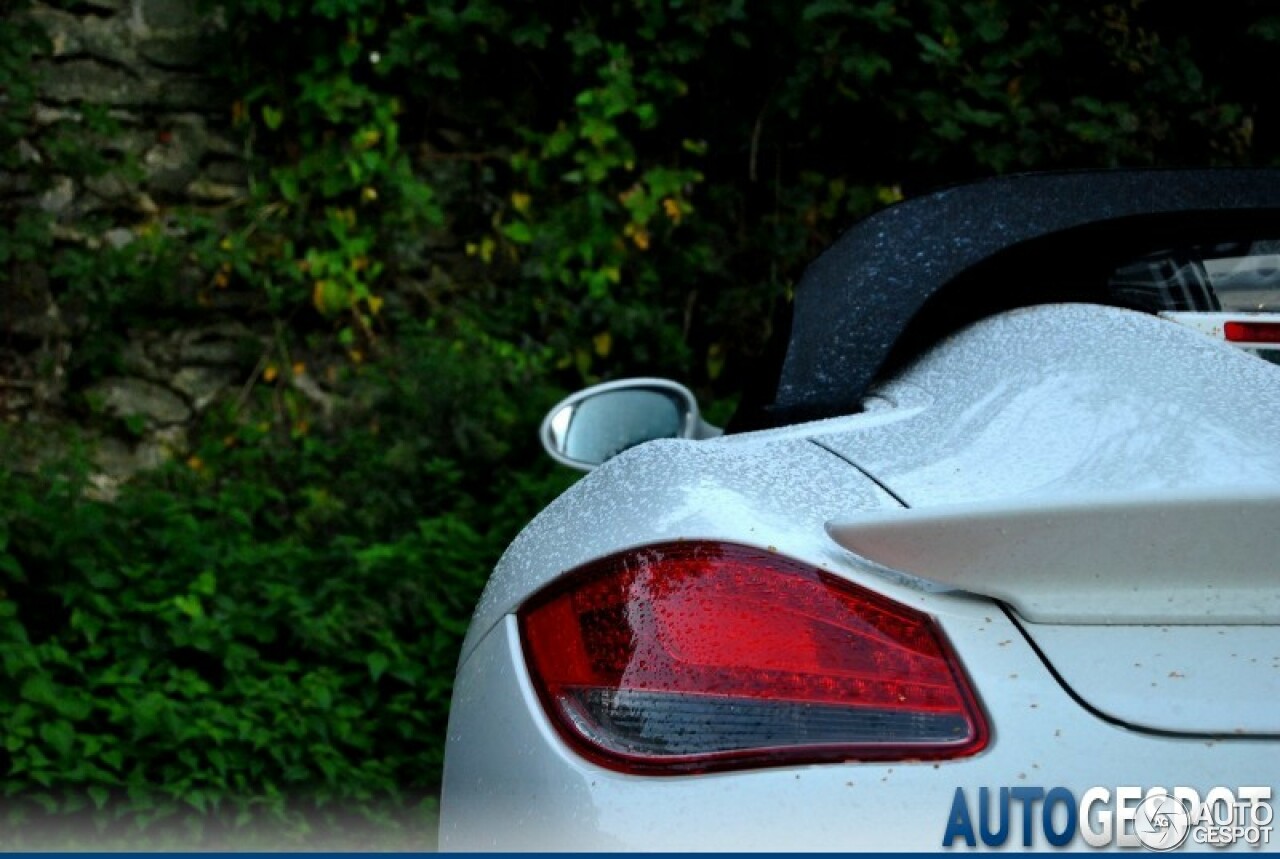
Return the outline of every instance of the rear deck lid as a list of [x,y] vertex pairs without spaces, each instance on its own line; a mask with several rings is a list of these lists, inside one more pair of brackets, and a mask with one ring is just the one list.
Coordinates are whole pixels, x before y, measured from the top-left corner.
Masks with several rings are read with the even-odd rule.
[[1280,368],[1168,321],[1109,308],[1061,305],[1027,309],[988,319],[952,337],[881,391],[898,410],[878,413],[876,421],[814,439],[876,479],[909,509],[854,513],[829,523],[830,534],[843,546],[881,565],[998,600],[1006,606],[1049,665],[1086,706],[1128,725],[1197,735],[1280,734],[1280,518]]
[[837,543],[878,565],[1002,601],[1066,686],[1093,709],[1116,721],[1164,731],[1226,736],[1280,733],[1280,620],[1280,491],[1146,493],[969,503],[928,508],[873,510],[827,525]]

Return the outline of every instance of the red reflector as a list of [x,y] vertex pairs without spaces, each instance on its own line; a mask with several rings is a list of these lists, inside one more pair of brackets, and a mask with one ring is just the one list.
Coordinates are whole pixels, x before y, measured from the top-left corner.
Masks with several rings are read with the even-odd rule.
[[1241,343],[1257,343],[1280,344],[1280,322],[1251,322],[1229,321],[1224,324],[1224,336],[1227,341]]
[[716,543],[684,542],[657,545],[605,558],[581,568],[533,600],[520,613],[521,634],[535,687],[560,734],[577,750],[600,764],[628,772],[669,773],[836,760],[935,759],[973,755],[987,744],[987,727],[956,657],[934,622],[926,615],[826,573],[762,550]]

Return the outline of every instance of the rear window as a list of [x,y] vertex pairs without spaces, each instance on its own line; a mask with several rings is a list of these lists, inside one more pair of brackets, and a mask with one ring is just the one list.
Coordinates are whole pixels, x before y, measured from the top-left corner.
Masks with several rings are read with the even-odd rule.
[[[1171,249],[1144,256],[1116,268],[1107,286],[1113,303],[1153,313],[1163,314],[1184,323],[1195,323],[1195,314],[1227,314],[1247,319],[1263,320],[1265,325],[1280,327],[1280,238]],[[1246,350],[1280,365],[1280,348],[1263,346]]]
[[1146,256],[1118,268],[1108,284],[1117,303],[1154,313],[1173,311],[1273,313],[1280,312],[1280,239],[1169,250]]

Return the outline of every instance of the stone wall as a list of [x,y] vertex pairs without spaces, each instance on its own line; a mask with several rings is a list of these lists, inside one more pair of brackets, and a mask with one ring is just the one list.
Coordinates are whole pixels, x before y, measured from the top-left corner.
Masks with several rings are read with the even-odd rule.
[[[173,229],[168,214],[180,208],[218,209],[245,197],[248,178],[243,143],[230,131],[231,105],[203,72],[220,44],[222,24],[216,13],[202,13],[197,0],[64,0],[33,4],[28,13],[48,35],[49,50],[36,59],[38,99],[28,134],[19,144],[19,155],[30,172],[0,173],[0,207],[8,220],[22,207],[36,207],[53,217],[55,243],[95,251],[128,245],[145,229]],[[54,423],[67,420],[66,406],[73,400],[93,403],[98,413],[125,419],[134,430],[128,437],[101,437],[98,456],[105,475],[114,480],[185,450],[185,425],[221,395],[242,385],[262,348],[262,335],[215,312],[195,329],[129,331],[115,375],[88,381],[78,392],[65,370],[88,323],[61,299],[58,282],[44,259],[0,269],[0,418],[10,423]],[[47,141],[58,132],[83,126],[89,109],[104,110],[119,132],[93,142],[102,155],[131,168],[83,178],[48,173]],[[39,187],[31,178],[43,174]]]
[[107,144],[122,154],[134,155],[145,170],[145,178],[136,184],[111,180],[103,186],[84,188],[59,186],[46,196],[46,206],[73,214],[93,205],[127,203],[146,213],[165,203],[221,203],[241,196],[246,178],[239,143],[224,134],[231,107],[202,73],[217,45],[218,18],[198,14],[196,0],[83,0],[66,9],[38,3],[30,14],[45,28],[52,45],[52,54],[38,63],[41,103],[35,121],[43,125],[78,119],[85,105],[105,106],[124,127],[124,134]]

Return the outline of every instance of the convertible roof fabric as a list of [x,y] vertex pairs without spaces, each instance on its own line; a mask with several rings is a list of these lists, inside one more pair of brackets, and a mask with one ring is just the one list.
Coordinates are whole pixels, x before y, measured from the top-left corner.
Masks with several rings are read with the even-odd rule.
[[[1280,226],[1280,169],[1204,169],[1192,170],[1086,171],[1008,176],[944,190],[897,204],[858,223],[808,267],[797,288],[790,339],[768,422],[777,425],[854,413],[906,328],[927,301],[960,276],[1001,253],[1035,241],[1088,228],[1093,236],[1129,233],[1139,239],[1143,250],[1157,250],[1160,235],[1187,237],[1189,231],[1236,218],[1255,225]],[[1068,253],[1089,253],[1089,245],[1080,245]]]

